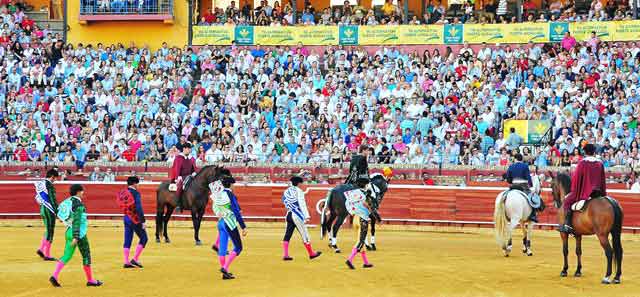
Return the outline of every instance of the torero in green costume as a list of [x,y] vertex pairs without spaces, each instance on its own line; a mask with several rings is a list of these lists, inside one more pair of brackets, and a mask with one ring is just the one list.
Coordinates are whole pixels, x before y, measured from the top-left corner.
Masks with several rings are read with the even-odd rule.
[[54,234],[58,204],[56,198],[56,191],[53,183],[59,176],[57,170],[53,169],[47,171],[45,180],[35,183],[36,191],[36,200],[40,205],[40,212],[45,228],[45,232],[38,250],[37,253],[40,257],[46,261],[55,261],[55,258],[51,257],[50,252]]
[[73,184],[70,189],[71,196],[61,203],[58,209],[58,217],[64,221],[67,228],[65,235],[66,243],[63,257],[58,261],[54,272],[49,280],[54,287],[60,287],[58,280],[58,276],[62,269],[71,259],[77,247],[79,249],[83,259],[83,267],[87,280],[87,286],[101,286],[102,282],[93,278],[91,266],[91,259],[89,243],[87,236],[87,231],[88,223],[86,209],[82,201],[84,194],[84,190],[81,185]]

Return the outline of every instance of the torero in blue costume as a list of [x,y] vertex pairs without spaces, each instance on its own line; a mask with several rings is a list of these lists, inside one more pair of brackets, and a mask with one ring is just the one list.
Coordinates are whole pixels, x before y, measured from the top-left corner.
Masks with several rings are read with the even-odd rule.
[[[223,280],[233,279],[236,277],[228,271],[231,264],[240,254],[243,248],[240,233],[243,237],[247,235],[246,226],[236,197],[230,188],[235,181],[234,177],[226,176],[220,180],[213,182],[210,186],[211,193],[213,200],[213,211],[219,219],[217,226],[219,234],[219,238],[218,255],[221,267],[220,270]],[[230,253],[227,253],[229,238],[233,244],[234,248]]]

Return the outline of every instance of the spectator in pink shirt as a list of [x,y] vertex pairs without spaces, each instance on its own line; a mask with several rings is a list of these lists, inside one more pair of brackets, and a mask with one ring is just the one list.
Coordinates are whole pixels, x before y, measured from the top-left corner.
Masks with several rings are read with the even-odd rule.
[[563,38],[561,43],[564,50],[569,51],[576,45],[576,39],[572,36],[571,35],[569,31],[568,30],[565,34],[564,38]]

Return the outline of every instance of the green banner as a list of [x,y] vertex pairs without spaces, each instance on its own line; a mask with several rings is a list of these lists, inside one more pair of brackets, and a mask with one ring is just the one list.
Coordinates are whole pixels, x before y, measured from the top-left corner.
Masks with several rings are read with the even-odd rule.
[[339,29],[339,43],[342,45],[358,45],[359,43],[359,30],[358,26],[340,26]]
[[446,44],[459,44],[463,43],[463,25],[444,25],[444,32],[443,36],[445,45]]
[[528,138],[526,143],[531,144],[539,144],[542,140],[542,139],[550,128],[552,124],[548,121],[542,120],[529,120],[527,124],[528,128],[527,134]]
[[234,33],[235,37],[235,40],[238,45],[253,45],[254,43],[254,27],[250,26],[237,26],[239,27],[235,27]]

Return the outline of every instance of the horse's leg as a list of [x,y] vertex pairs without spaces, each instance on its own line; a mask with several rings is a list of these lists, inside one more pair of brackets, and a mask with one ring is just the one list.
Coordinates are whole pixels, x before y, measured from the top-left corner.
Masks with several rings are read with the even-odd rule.
[[512,217],[508,227],[507,238],[509,239],[505,250],[504,251],[505,257],[508,257],[512,249],[512,233],[514,229],[518,226],[520,219],[516,217]]
[[163,219],[163,234],[166,243],[171,243],[171,241],[168,236],[168,230],[167,232],[168,227],[168,223],[171,217],[174,210],[174,207],[170,205],[167,205],[167,210]]
[[336,216],[335,212],[331,211],[329,217],[325,223],[325,227],[327,232],[329,235],[329,247],[333,247],[332,246],[334,243],[333,234],[333,230],[332,230]]
[[527,252],[527,243],[528,239],[527,228],[527,224],[525,223],[521,223],[521,228],[523,232],[523,239],[522,241],[523,243],[522,251],[525,255]]
[[162,222],[163,222],[164,210],[164,205],[161,209],[160,206],[157,211],[155,220],[156,224],[155,233],[156,243],[160,243],[160,237],[161,229],[163,225]]
[[376,251],[377,249],[375,242],[375,230],[376,220],[374,219],[372,219],[370,224],[371,232],[371,237],[370,241],[371,245],[371,250]]
[[597,234],[598,238],[603,249],[604,249],[605,255],[607,259],[607,267],[606,274],[602,281],[603,284],[609,284],[611,283],[610,279],[609,279],[612,273],[612,266],[613,250],[610,243],[608,238],[608,234]]
[[582,237],[581,235],[577,235],[575,236],[576,242],[576,250],[575,250],[577,258],[577,266],[576,271],[574,275],[576,277],[581,277],[582,275],[581,270],[582,266],[581,261],[582,252],[581,245]]
[[192,208],[191,211],[192,222],[194,230],[194,236],[195,244],[197,245],[201,245],[202,243],[199,239],[199,227],[198,214],[195,209]]
[[614,252],[614,256],[616,261],[616,270],[617,268],[616,274],[613,281],[614,284],[619,284],[622,272],[622,268],[623,250],[621,243],[620,232],[612,232],[612,240]]
[[562,245],[562,249],[564,262],[563,269],[561,272],[560,276],[562,277],[566,277],[567,276],[568,264],[568,234],[564,233],[561,233]]
[[527,256],[532,256],[533,254],[531,247],[531,243],[533,232],[535,222],[529,222],[527,223],[526,234],[526,240],[527,238],[526,245],[526,252]]
[[337,245],[337,234],[341,226],[344,222],[347,216],[346,212],[342,213],[337,216],[337,221],[334,223],[332,233],[333,237],[332,239],[332,243],[331,247],[334,248],[334,249],[336,253],[340,253],[341,252]]

